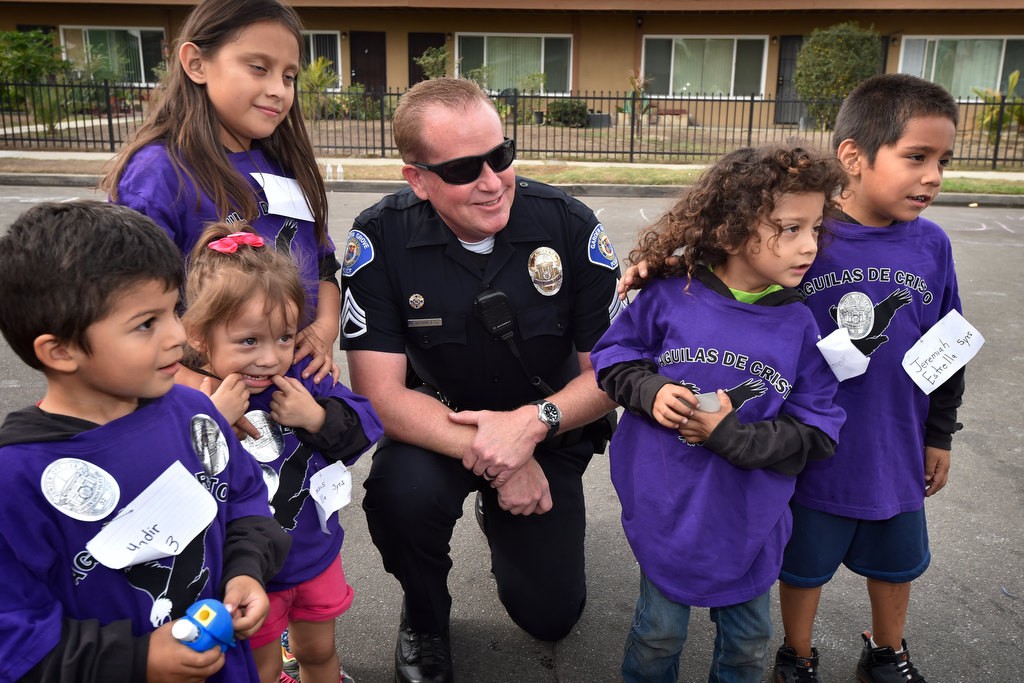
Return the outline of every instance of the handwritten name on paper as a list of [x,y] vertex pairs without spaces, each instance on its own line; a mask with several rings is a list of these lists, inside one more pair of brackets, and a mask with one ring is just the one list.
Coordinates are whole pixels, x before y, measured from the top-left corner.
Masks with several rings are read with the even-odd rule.
[[134,499],[86,545],[86,549],[102,564],[114,570],[160,558],[178,555],[200,533],[209,525],[216,515],[217,503],[211,495],[186,469],[180,462],[175,462]]
[[352,487],[352,479],[350,471],[340,462],[335,462],[319,471],[310,478],[310,490],[317,507],[317,511],[323,533],[330,533],[327,527],[328,515],[335,513],[351,501]]
[[956,311],[952,310],[925,333],[905,355],[903,359],[903,368],[922,391],[928,394],[947,380],[977,354],[985,341],[982,335]]

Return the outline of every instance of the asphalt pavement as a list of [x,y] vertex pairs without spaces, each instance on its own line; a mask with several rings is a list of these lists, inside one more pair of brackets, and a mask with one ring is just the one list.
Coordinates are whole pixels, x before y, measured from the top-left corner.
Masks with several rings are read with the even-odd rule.
[[[946,197],[948,204],[933,206],[924,214],[945,227],[953,242],[966,318],[985,336],[986,344],[967,370],[968,391],[959,416],[965,428],[955,437],[950,485],[927,502],[933,563],[914,587],[906,633],[913,660],[932,683],[1010,682],[1024,680],[1024,544],[1020,523],[1024,512],[1024,467],[1021,444],[1022,354],[1019,340],[1024,331],[1022,260],[1024,253],[1024,208],[1008,208],[996,200]],[[609,480],[607,457],[596,456],[585,476],[588,506],[587,557],[589,592],[587,608],[573,633],[557,645],[533,640],[505,616],[489,573],[487,544],[473,520],[470,497],[452,542],[452,639],[457,679],[462,683],[581,683],[617,681],[623,643],[636,598],[640,574],[619,524],[619,504]],[[378,553],[370,542],[361,508],[362,486],[372,456],[366,455],[354,467],[355,489],[352,504],[340,512],[347,536],[342,559],[357,596],[351,609],[338,620],[338,646],[345,669],[360,683],[390,682],[401,598],[398,583],[383,571]],[[860,632],[870,627],[870,615],[863,579],[843,569],[825,589],[816,625],[816,643],[821,656],[821,680],[827,683],[850,683],[861,644]],[[603,221],[621,257],[628,252],[637,230],[668,207],[665,197],[599,195],[593,189],[580,193]],[[0,190],[0,233],[15,215],[37,201],[96,196],[89,183],[60,188],[25,178]],[[41,378],[0,345],[0,413],[37,401],[43,386]],[[690,683],[706,680],[715,631],[704,609],[694,611],[678,681]],[[341,243],[354,215],[395,185],[390,184],[355,192],[331,191],[331,235]],[[776,632],[772,650],[782,641],[777,601],[772,611]],[[344,354],[336,352],[336,360],[344,367]]]

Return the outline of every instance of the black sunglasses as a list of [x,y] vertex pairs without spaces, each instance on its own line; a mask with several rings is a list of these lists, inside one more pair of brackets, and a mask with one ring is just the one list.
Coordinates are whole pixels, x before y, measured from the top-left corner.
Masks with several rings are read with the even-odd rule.
[[509,168],[515,159],[515,140],[506,137],[504,142],[485,153],[480,155],[460,157],[435,164],[428,164],[413,162],[411,165],[437,174],[445,183],[456,185],[468,184],[478,179],[482,171],[485,161],[496,174]]

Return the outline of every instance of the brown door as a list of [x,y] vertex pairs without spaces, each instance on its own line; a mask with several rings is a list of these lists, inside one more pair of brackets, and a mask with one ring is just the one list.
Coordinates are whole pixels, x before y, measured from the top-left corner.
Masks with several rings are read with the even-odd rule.
[[409,80],[408,84],[410,87],[416,83],[427,78],[421,67],[413,60],[423,54],[426,49],[436,47],[443,48],[445,45],[445,37],[443,33],[431,33],[409,32],[408,37],[409,71]]
[[352,31],[350,35],[351,83],[364,85],[367,92],[382,93],[386,87],[386,45],[384,32],[374,32]]
[[806,116],[805,108],[799,97],[793,84],[793,76],[795,72],[797,57],[803,42],[803,36],[789,35],[780,37],[779,50],[778,77],[776,93],[775,124],[797,124],[801,116]]

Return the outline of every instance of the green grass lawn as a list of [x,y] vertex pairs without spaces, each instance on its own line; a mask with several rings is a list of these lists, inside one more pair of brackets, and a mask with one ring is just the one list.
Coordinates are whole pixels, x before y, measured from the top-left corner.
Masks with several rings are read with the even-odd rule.
[[[618,164],[606,166],[578,166],[554,163],[539,164],[522,164],[516,167],[519,174],[548,184],[605,184],[652,185],[687,185],[692,183],[702,171],[698,168],[681,170],[672,168],[644,167],[629,167]],[[982,194],[1024,195],[1024,182],[998,179],[956,178],[945,178],[943,192]],[[399,165],[369,166],[351,164],[344,166],[345,180],[402,180]]]

